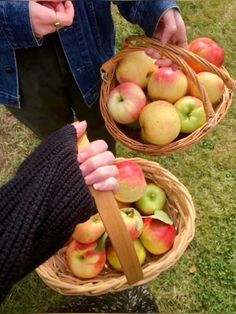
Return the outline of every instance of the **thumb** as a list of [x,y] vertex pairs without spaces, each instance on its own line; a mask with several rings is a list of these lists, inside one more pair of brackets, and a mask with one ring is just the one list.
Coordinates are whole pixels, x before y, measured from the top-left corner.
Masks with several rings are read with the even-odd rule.
[[85,133],[87,126],[87,122],[85,121],[80,121],[82,122],[77,121],[71,124],[75,127],[76,130],[77,138],[78,139]]
[[161,38],[161,42],[164,44],[168,43],[168,41],[169,43],[171,39],[174,33],[174,32],[171,27],[168,26],[164,27],[164,28]]

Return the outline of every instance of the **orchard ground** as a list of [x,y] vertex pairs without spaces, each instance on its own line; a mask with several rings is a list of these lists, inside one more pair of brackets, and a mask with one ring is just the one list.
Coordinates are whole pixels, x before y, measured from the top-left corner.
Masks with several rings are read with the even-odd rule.
[[[235,248],[236,172],[236,143],[235,139],[236,129],[236,97],[234,96],[233,102],[225,118],[202,140],[187,150],[164,157],[156,158],[143,155],[118,145],[118,156],[129,157],[138,156],[157,161],[179,178],[182,183],[187,186],[193,198],[197,210],[196,234],[194,239],[185,253],[177,263],[149,284],[156,298],[160,311],[167,313],[190,313],[205,312],[232,313],[236,312],[234,297],[235,291],[233,287],[235,256]],[[225,51],[225,65],[232,77],[236,78],[236,42],[235,37],[236,25],[235,21],[236,1],[232,0],[220,1],[216,0],[200,1],[178,1],[187,27],[188,40],[202,36],[210,37],[222,45]],[[0,112],[0,184],[6,182],[12,175],[22,161],[39,142],[32,133],[10,115],[2,106]],[[50,304],[54,304],[64,297],[50,289],[40,280],[36,274],[32,273],[14,287],[0,308],[0,313],[35,313],[44,312]],[[114,8],[114,15],[117,25],[117,49],[121,47],[122,40],[129,35],[142,33],[139,28],[126,22]]]

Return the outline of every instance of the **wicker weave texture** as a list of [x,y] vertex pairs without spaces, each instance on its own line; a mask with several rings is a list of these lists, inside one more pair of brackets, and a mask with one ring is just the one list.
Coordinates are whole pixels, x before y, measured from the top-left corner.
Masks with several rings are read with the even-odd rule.
[[[176,151],[188,148],[193,144],[198,142],[209,133],[211,129],[219,123],[226,114],[232,102],[233,92],[236,87],[236,82],[232,79],[227,71],[224,67],[219,68],[193,53],[182,48],[169,44],[163,45],[157,40],[143,36],[129,36],[124,43],[124,48],[102,66],[101,71],[103,80],[101,88],[100,99],[100,109],[107,129],[114,138],[128,147],[134,150],[151,155],[156,156],[167,155]],[[152,47],[162,55],[167,57],[180,67],[190,80],[192,80],[199,90],[207,118],[207,122],[199,128],[190,134],[180,138],[178,137],[175,141],[163,146],[143,143],[131,135],[133,134],[126,129],[124,130],[121,125],[117,124],[110,115],[107,104],[111,90],[117,85],[115,74],[119,61],[121,60],[131,52],[140,50],[144,50],[148,47]],[[222,98],[214,109],[204,88],[200,83],[195,72],[186,62],[187,57],[207,67],[209,72],[211,72],[219,76],[225,82],[225,90]]]
[[[166,253],[160,256],[148,256],[146,261],[142,268],[144,276],[143,280],[136,283],[138,285],[146,283],[156,278],[161,273],[169,268],[176,263],[183,254],[194,236],[195,228],[195,208],[191,196],[186,188],[175,176],[155,162],[140,158],[132,158],[142,167],[147,181],[154,182],[164,189],[167,195],[167,209],[168,213],[172,219],[177,230],[176,236],[173,247]],[[65,259],[65,248],[62,248],[60,251],[35,270],[41,278],[50,288],[62,294],[69,295],[100,295],[108,292],[124,290],[130,287],[127,283],[125,275],[112,270],[107,266],[97,277],[87,280],[81,280],[73,276],[66,264]],[[116,160],[122,160],[121,157]]]

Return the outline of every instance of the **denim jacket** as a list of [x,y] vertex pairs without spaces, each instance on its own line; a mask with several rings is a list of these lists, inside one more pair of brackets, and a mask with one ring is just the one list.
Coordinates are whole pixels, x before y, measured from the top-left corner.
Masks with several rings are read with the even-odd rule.
[[[75,11],[74,21],[72,26],[63,28],[59,32],[60,39],[65,55],[76,82],[88,106],[92,105],[98,97],[101,80],[100,69],[101,65],[113,55],[115,51],[115,32],[111,12],[111,1],[107,0],[73,0]],[[39,40],[33,35],[29,14],[29,4],[28,0],[0,0],[0,104],[4,104],[8,106],[19,108],[20,104],[17,67],[15,55],[15,50],[43,45],[43,39]],[[114,1],[123,17],[132,23],[137,24],[142,28],[147,36],[152,36],[156,26],[161,16],[166,10],[177,6],[175,1],[157,0],[123,1]]]

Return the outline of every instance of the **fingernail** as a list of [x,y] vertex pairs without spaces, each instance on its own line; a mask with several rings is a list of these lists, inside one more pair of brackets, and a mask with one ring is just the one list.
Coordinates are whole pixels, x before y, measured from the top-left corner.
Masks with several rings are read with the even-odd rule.
[[85,166],[84,165],[80,165],[79,167],[82,173],[85,171]]
[[98,183],[94,183],[96,184],[93,184],[93,188],[96,190],[99,190],[100,185]]

